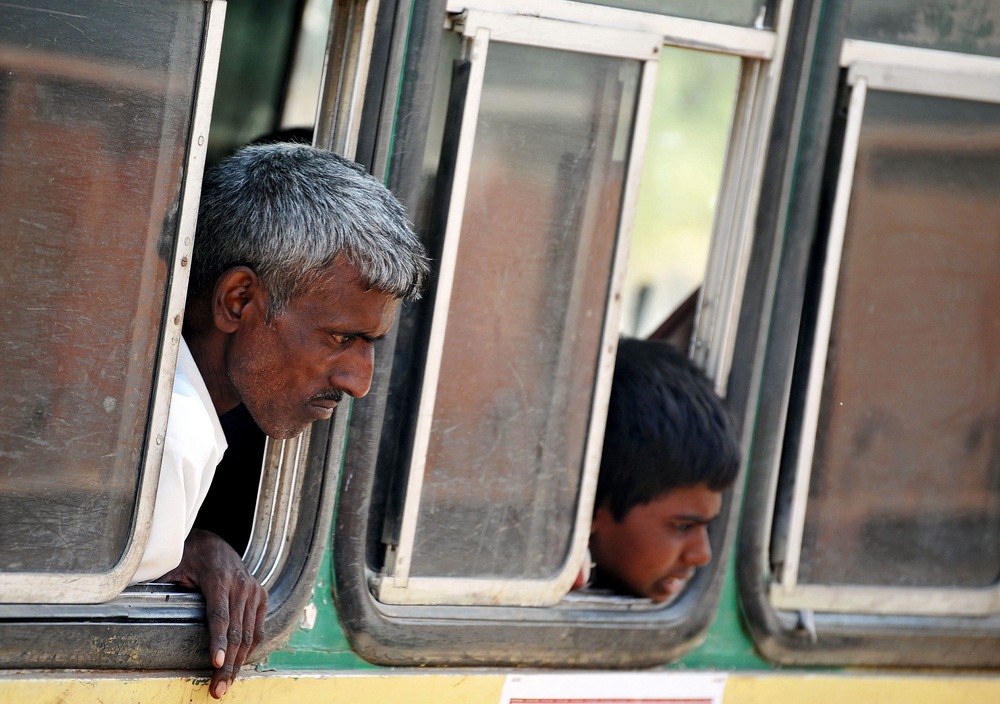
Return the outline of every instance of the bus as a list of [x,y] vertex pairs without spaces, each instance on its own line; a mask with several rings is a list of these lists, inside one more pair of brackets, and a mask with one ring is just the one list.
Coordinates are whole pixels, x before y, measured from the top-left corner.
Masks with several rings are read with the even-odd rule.
[[[0,3],[0,355],[0,702],[207,702],[207,634],[202,596],[170,584],[128,585],[148,534],[180,334],[201,180],[206,167],[255,139],[299,139],[357,160],[396,193],[433,258],[431,285],[378,344],[372,391],[291,440],[271,441],[238,413],[226,419],[230,448],[202,514],[235,547],[269,595],[265,640],[225,698],[233,702],[812,702],[1000,702],[1000,0],[58,0]],[[584,590],[568,593],[585,555],[617,341],[623,336],[670,340],[704,369],[736,419],[744,462],[710,534],[714,558],[670,605]]]

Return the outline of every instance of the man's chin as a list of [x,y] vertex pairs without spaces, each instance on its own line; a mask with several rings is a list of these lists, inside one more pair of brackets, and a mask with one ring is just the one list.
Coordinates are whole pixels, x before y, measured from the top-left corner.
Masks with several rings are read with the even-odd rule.
[[308,425],[294,430],[281,430],[270,432],[265,431],[265,434],[269,437],[275,440],[290,440],[300,435]]
[[305,421],[301,420],[292,421],[262,422],[255,417],[254,420],[263,433],[269,437],[276,440],[285,440],[292,439],[300,435],[308,426],[312,424],[312,420]]
[[268,433],[265,429],[265,433],[274,439],[279,440],[287,440],[295,438],[302,434],[306,428],[312,425],[313,419],[306,421],[302,421],[290,422],[279,426],[275,428],[273,433]]

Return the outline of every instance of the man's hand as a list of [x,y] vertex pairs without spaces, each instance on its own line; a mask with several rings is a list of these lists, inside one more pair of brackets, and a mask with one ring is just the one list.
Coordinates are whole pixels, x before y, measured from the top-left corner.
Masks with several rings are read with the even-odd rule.
[[239,556],[228,543],[214,533],[193,528],[185,542],[182,560],[178,567],[163,576],[160,580],[200,589],[206,601],[206,617],[210,633],[209,650],[212,664],[215,669],[209,684],[209,692],[216,700],[225,695],[246,659],[262,640],[267,601],[267,593],[247,570]]

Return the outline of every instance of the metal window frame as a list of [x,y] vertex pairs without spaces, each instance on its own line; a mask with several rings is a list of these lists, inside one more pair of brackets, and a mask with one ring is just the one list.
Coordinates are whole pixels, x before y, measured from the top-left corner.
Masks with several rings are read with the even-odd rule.
[[[34,665],[52,668],[204,669],[209,659],[203,596],[171,584],[145,584],[131,587],[106,603],[79,605],[69,603],[37,605],[0,604],[0,668],[20,668]],[[255,662],[284,642],[303,617],[303,609],[313,595],[332,524],[352,407],[345,403],[329,421],[315,423],[297,439],[268,443],[252,536],[244,559],[267,589],[269,597],[264,639],[251,657]],[[213,25],[215,52],[202,51],[212,70],[198,74],[199,96],[205,96],[207,110],[193,124],[192,150],[197,145],[186,186],[184,206],[191,225],[189,231],[183,230],[175,259],[184,268],[175,268],[168,303],[169,319],[176,324],[174,346],[178,346],[191,250],[217,66],[223,16],[218,14]],[[169,403],[177,352],[161,351],[161,374],[165,403]],[[155,494],[160,453],[146,457],[151,500]],[[354,90],[352,100],[339,103],[339,109],[361,113],[362,94]],[[348,143],[358,130],[326,130]],[[370,24],[374,19],[370,13],[355,13],[351,16]],[[214,5],[224,11],[226,0],[208,0],[206,9]],[[322,113],[322,120],[337,121],[341,114]],[[350,13],[357,8],[338,1],[337,8]],[[351,36],[364,36],[365,27],[354,27]],[[25,660],[26,642],[36,657]],[[165,404],[160,411],[164,428],[168,411]],[[329,56],[329,62],[342,61],[344,57]],[[372,0],[353,0],[355,6]]]
[[1000,585],[976,588],[887,587],[868,585],[831,585],[799,582],[798,575],[825,371],[856,160],[867,94],[871,90],[1000,103],[1000,59],[850,40],[845,40],[840,63],[847,71],[847,83],[851,89],[840,164],[827,241],[798,448],[783,567],[769,587],[769,599],[774,608],[801,611],[893,615],[948,616],[980,616],[1000,614]]
[[[721,598],[728,554],[735,543],[742,489],[739,479],[712,530],[712,545],[719,558],[699,573],[681,597],[668,608],[651,607],[623,597],[577,599],[574,595],[549,608],[536,607],[388,604],[376,598],[372,584],[381,561],[377,544],[387,501],[391,511],[396,491],[390,481],[398,467],[397,453],[407,454],[409,428],[398,414],[415,415],[414,389],[421,381],[410,369],[421,367],[422,350],[428,336],[431,301],[423,301],[402,314],[394,362],[398,375],[377,367],[372,396],[354,410],[334,534],[333,587],[341,622],[353,649],[368,662],[390,665],[472,665],[650,667],[677,659],[703,641]],[[550,2],[429,0],[414,7],[399,111],[384,102],[379,116],[368,120],[376,130],[391,122],[406,136],[405,147],[394,156],[389,178],[410,208],[424,193],[423,148],[430,105],[446,7],[457,13],[471,5],[500,13],[540,15],[570,21],[594,18],[617,28],[647,30],[651,25],[681,27],[677,36],[660,35],[661,44],[727,53],[749,59],[744,65],[757,64],[752,73],[744,72],[745,83],[752,77],[756,95],[747,97],[752,137],[762,141],[760,156],[746,160],[761,172],[771,153],[766,144],[777,105],[793,3],[780,2],[773,31],[741,28],[734,34],[769,48],[757,51],[743,41],[720,46],[713,39],[730,35],[730,27],[555,0]],[[747,208],[757,203],[756,186],[748,186]],[[729,150],[742,148],[732,141]],[[740,216],[752,223],[754,215]],[[450,17],[447,27],[460,17]]]
[[149,424],[147,430],[133,526],[124,555],[110,571],[103,573],[36,573],[28,572],[0,573],[0,600],[4,603],[49,603],[82,604],[107,602],[123,590],[140,563],[150,529],[177,357],[180,345],[181,330],[201,185],[227,4],[226,0],[210,0],[207,4],[204,28],[203,47],[194,100],[191,137],[186,162],[176,249],[172,263],[159,358],[154,383]]
[[[368,79],[368,69],[374,46],[375,27],[379,12],[379,0],[356,1],[333,3],[329,24],[329,32],[317,106],[313,145],[351,159],[355,158]],[[265,588],[270,588],[282,575],[281,571],[289,558],[293,535],[298,525],[300,504],[298,500],[307,474],[306,464],[311,452],[323,451],[323,447],[313,447],[312,426],[294,438],[281,440],[265,437],[263,464],[253,524],[243,561]],[[331,422],[341,445],[346,440],[346,426],[354,399],[346,399]],[[342,448],[330,456],[338,476]]]
[[755,59],[771,60],[777,51],[778,33],[774,31],[643,12],[562,0],[448,0],[447,12],[458,14],[476,11],[527,17],[542,17],[587,26],[597,26],[660,35],[661,43],[673,46],[742,56]]
[[[414,444],[406,488],[399,545],[391,548],[386,558],[386,574],[373,579],[380,601],[398,604],[449,604],[453,605],[504,604],[518,606],[555,605],[569,589],[584,558],[600,455],[600,443],[611,379],[626,255],[632,226],[655,84],[661,39],[653,34],[574,24],[544,18],[466,10],[451,24],[466,40],[471,70],[464,106],[443,251],[440,266]],[[489,44],[493,41],[639,60],[644,63],[637,96],[633,133],[616,239],[616,247],[601,345],[605,352],[599,365],[584,457],[584,468],[569,554],[558,574],[551,579],[492,579],[412,577],[410,569],[438,382],[465,203]]]

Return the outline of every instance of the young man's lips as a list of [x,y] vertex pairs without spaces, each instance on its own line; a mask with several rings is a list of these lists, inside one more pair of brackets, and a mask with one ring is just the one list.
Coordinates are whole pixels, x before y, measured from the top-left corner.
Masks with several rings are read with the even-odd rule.
[[656,591],[667,596],[674,596],[680,592],[684,588],[694,574],[683,574],[671,575],[658,580],[654,585]]

